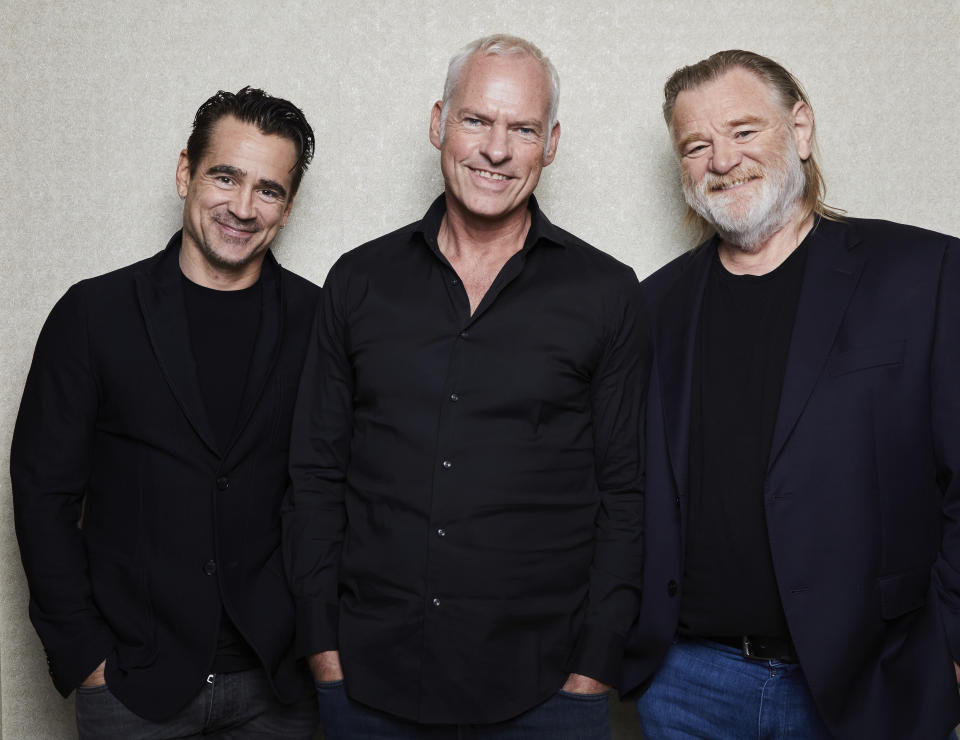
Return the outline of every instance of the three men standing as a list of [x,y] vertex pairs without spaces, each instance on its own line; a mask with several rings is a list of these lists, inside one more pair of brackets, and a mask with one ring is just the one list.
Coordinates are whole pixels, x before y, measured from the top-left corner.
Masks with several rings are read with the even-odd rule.
[[960,720],[954,661],[960,656],[960,312],[960,241],[898,224],[841,217],[823,204],[823,182],[814,159],[814,114],[798,82],[777,63],[751,52],[725,51],[676,72],[666,85],[664,111],[680,162],[684,196],[693,212],[717,232],[715,237],[666,266],[642,283],[655,323],[655,355],[649,398],[644,596],[639,622],[632,636],[624,689],[650,685],[639,701],[641,726],[649,738],[941,738]]
[[606,692],[619,673],[624,638],[638,608],[642,559],[642,477],[640,428],[649,354],[645,319],[634,271],[549,223],[532,196],[543,167],[553,162],[560,136],[557,71],[536,47],[515,37],[495,36],[473,42],[451,60],[443,97],[432,109],[429,139],[439,149],[445,189],[422,220],[347,253],[330,270],[303,376],[291,444],[292,490],[284,517],[285,554],[298,607],[298,654],[311,656],[325,731],[330,738],[609,738]]
[[288,218],[299,183],[314,153],[314,134],[297,106],[246,87],[235,94],[220,91],[201,106],[176,171],[177,190],[184,200],[183,227],[157,256],[72,287],[51,312],[39,339],[15,427],[11,463],[17,532],[31,595],[30,615],[44,645],[53,682],[65,696],[77,688],[77,718],[80,738],[178,738],[230,731],[230,737],[311,738],[317,719],[308,679],[292,654],[294,610],[281,565],[279,507],[287,485],[287,450],[295,394],[319,289],[280,267],[267,249]]
[[[313,153],[313,134],[298,108],[256,90],[217,94],[201,107],[176,174],[184,209],[183,231],[156,257],[73,287],[54,309],[40,337],[17,424],[11,461],[18,537],[31,591],[31,612],[60,692],[76,689],[81,738],[197,736],[236,727],[237,737],[311,737],[316,710],[293,657],[309,655],[327,738],[609,738],[606,692],[623,670],[625,690],[644,686],[638,709],[646,737],[942,738],[960,718],[954,662],[960,654],[960,394],[960,241],[898,224],[846,218],[826,206],[814,151],[814,114],[798,82],[781,66],[752,52],[726,51],[676,73],[667,84],[664,111],[680,159],[685,199],[714,237],[637,286],[632,270],[549,223],[532,196],[543,168],[554,160],[560,135],[557,72],[536,46],[497,35],[473,42],[451,60],[442,100],[431,111],[430,140],[439,150],[445,190],[421,220],[344,255],[331,270],[312,334],[317,288],[282,269],[268,253]],[[294,600],[284,581],[279,534],[290,422],[291,486],[283,512],[283,550]],[[306,354],[295,416],[293,390]]]

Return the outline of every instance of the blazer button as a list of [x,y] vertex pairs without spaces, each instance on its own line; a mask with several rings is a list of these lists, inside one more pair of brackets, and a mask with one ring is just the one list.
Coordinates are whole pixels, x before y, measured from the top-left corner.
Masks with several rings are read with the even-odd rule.
[[218,490],[222,491],[226,490],[229,486],[229,479],[225,475],[216,479],[216,486]]
[[668,596],[673,597],[677,594],[679,588],[678,584],[675,580],[671,579],[667,585],[667,590]]
[[204,566],[204,571],[206,575],[211,576],[215,573],[217,568],[216,564],[213,560],[209,560]]

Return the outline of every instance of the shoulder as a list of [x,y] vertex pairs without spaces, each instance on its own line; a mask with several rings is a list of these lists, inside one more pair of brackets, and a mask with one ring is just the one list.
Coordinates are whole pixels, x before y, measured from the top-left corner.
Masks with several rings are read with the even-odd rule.
[[281,266],[280,267],[280,273],[284,282],[285,289],[290,297],[295,300],[316,301],[320,294],[320,287],[308,279]]
[[421,224],[417,221],[364,243],[345,252],[336,260],[328,276],[328,281],[333,277],[347,277],[353,275],[382,271],[390,264],[410,254],[410,247],[415,233]]
[[124,300],[135,300],[135,284],[138,276],[150,274],[165,252],[161,252],[150,257],[100,275],[80,280],[69,288],[58,304],[81,305],[87,308],[102,306],[107,310],[116,311]]
[[941,247],[948,245],[955,249],[960,242],[956,237],[915,226],[879,219],[866,219],[846,217],[841,220],[835,221],[823,219],[818,222],[815,229],[827,237],[839,237],[856,242],[862,242],[869,247],[889,247],[893,248],[910,247]]
[[410,264],[426,257],[427,248],[420,239],[415,238],[415,234],[422,226],[418,221],[364,243],[345,252],[336,259],[327,276],[323,286],[326,293],[347,291],[351,285],[361,286],[384,279],[396,279],[400,276],[406,274]]
[[649,302],[656,303],[678,282],[700,273],[701,269],[709,263],[709,257],[715,249],[713,242],[709,240],[683,253],[655,271],[641,281],[641,290]]
[[634,269],[612,255],[592,245],[580,238],[563,229],[551,224],[547,238],[557,246],[550,247],[542,251],[565,261],[578,276],[596,281],[620,283],[636,285],[638,281]]

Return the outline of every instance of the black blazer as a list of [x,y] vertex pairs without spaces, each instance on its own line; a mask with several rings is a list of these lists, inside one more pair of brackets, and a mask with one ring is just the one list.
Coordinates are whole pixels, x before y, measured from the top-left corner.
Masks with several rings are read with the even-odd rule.
[[[951,661],[960,659],[960,240],[890,222],[849,219],[841,223],[821,220],[812,232],[764,488],[764,504],[779,591],[799,659],[823,719],[836,737],[898,740],[945,737],[960,718],[960,706]],[[642,286],[655,316],[656,355],[649,396],[644,592],[639,620],[630,637],[624,691],[644,686],[655,673],[676,632],[681,592],[688,481],[692,356],[705,279],[717,247],[713,241],[681,257],[647,279]]]
[[190,347],[178,258],[181,234],[176,234],[163,252],[136,264],[74,285],[56,305],[41,332],[15,427],[11,463],[17,536],[30,590],[30,617],[42,640],[55,686],[65,697],[106,657],[106,679],[112,692],[135,713],[152,720],[167,719],[199,692],[215,650],[222,605],[259,657],[280,700],[294,701],[303,689],[291,652],[294,614],[281,563],[279,505],[286,488],[289,431],[299,375],[319,293],[318,287],[280,267],[269,252],[264,263],[261,323],[234,438],[225,449],[218,449],[204,405]]

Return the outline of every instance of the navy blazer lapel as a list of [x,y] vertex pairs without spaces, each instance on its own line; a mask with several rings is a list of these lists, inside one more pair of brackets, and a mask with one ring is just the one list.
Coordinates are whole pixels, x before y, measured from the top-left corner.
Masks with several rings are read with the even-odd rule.
[[705,287],[710,265],[716,250],[716,239],[712,239],[697,248],[690,256],[680,275],[661,301],[657,317],[657,348],[664,422],[669,454],[678,493],[682,498],[687,495],[693,366],[697,331]]
[[179,263],[181,232],[177,232],[155,262],[151,261],[149,271],[137,272],[135,279],[138,298],[149,338],[162,372],[181,409],[203,442],[216,454],[220,452],[207,415],[205,403],[201,392],[196,364],[191,347]]
[[809,236],[807,260],[783,383],[777,419],[774,430],[768,471],[773,465],[799,418],[822,372],[850,300],[858,283],[867,253],[850,224],[820,219]]
[[279,356],[280,339],[283,335],[285,312],[284,282],[281,270],[272,253],[268,251],[264,260],[261,274],[262,286],[262,299],[260,323],[249,368],[236,426],[227,451],[233,446],[248,423],[253,412],[256,407]]

